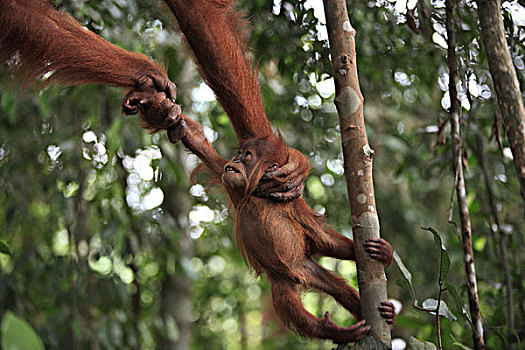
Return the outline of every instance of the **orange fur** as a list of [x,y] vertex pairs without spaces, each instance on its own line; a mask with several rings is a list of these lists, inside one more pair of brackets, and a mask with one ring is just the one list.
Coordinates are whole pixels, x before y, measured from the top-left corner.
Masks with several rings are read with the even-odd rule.
[[148,72],[164,72],[161,67],[142,54],[127,51],[112,44],[85,28],[70,15],[56,10],[48,0],[0,0],[0,58],[4,61],[8,60],[9,66],[15,73],[15,77],[21,80],[23,88],[32,82],[40,80],[47,74],[51,73],[50,77],[44,81],[44,85],[55,83],[66,85],[84,84],[88,83],[127,87],[134,87],[138,79]]
[[204,79],[215,93],[218,101],[230,118],[239,141],[241,145],[249,139],[257,137],[273,137],[274,133],[270,124],[266,117],[265,110],[262,100],[256,71],[252,69],[251,62],[244,56],[245,44],[244,39],[246,28],[246,23],[238,12],[233,11],[231,7],[232,0],[165,0],[177,19],[181,30],[184,34]]

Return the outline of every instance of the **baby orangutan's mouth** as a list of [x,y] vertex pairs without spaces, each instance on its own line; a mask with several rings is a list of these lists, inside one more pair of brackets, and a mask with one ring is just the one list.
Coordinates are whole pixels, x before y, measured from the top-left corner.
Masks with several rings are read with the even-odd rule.
[[229,165],[228,164],[225,168],[225,173],[233,172],[234,173],[240,173],[240,171],[234,167]]

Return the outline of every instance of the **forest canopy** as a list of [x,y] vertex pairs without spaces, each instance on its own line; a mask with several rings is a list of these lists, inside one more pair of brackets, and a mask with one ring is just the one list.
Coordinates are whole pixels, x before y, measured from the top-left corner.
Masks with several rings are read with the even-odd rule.
[[[172,145],[164,132],[150,134],[140,128],[140,118],[121,116],[122,90],[105,86],[47,87],[41,92],[36,85],[21,92],[6,63],[0,66],[0,339],[2,348],[99,349],[333,349],[333,342],[305,339],[284,328],[273,311],[269,283],[253,274],[236,248],[226,196],[204,176],[189,179],[199,160],[180,145]],[[524,144],[511,144],[508,128],[513,128],[500,104],[491,62],[480,25],[479,1],[457,0],[452,13],[457,61],[456,91],[451,93],[446,4],[444,0],[347,1],[349,17],[356,32],[357,64],[368,138],[374,153],[374,188],[382,236],[393,245],[395,261],[387,270],[388,294],[396,306],[397,320],[392,329],[393,349],[405,349],[428,341],[445,349],[474,348],[462,243],[462,219],[456,198],[455,151],[451,113],[456,105],[462,145],[459,156],[465,183],[465,206],[469,213],[479,301],[486,346],[490,349],[523,349],[525,322],[525,226],[523,190],[515,150]],[[312,168],[302,197],[319,213],[337,230],[352,238],[352,225],[345,180],[339,122],[334,102],[335,91],[324,11],[321,0],[238,0],[235,5],[249,20],[248,52],[258,71],[267,116],[289,145],[307,155]],[[222,156],[229,159],[237,153],[237,139],[228,118],[195,67],[171,11],[160,1],[112,0],[102,1],[54,1],[57,8],[74,16],[85,27],[122,48],[143,53],[166,68],[169,78],[178,85],[177,100],[186,115],[202,124],[207,137]],[[525,91],[525,7],[516,0],[503,1],[500,8],[506,42],[519,89]],[[353,317],[328,296],[306,292],[301,299],[308,310],[321,318],[327,309],[337,325],[354,325]],[[319,263],[342,276],[357,289],[356,263],[323,257]],[[439,300],[439,327],[435,312]]]

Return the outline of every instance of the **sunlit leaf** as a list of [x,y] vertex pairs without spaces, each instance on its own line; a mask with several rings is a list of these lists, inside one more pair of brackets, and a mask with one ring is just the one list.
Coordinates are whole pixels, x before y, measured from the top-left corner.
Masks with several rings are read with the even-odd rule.
[[43,343],[38,335],[27,322],[10,312],[7,312],[3,319],[1,327],[1,344],[3,350],[37,350],[44,349]]
[[398,279],[397,284],[407,291],[411,296],[414,301],[416,299],[415,294],[412,283],[412,275],[408,269],[407,269],[398,253],[394,249],[393,255],[394,261],[401,271],[404,277],[404,280],[399,280]]
[[408,281],[411,286],[412,284],[412,275],[408,269],[406,267],[402,261],[401,257],[398,255],[397,251],[394,250],[393,255],[394,260],[401,271],[406,280]]
[[[447,318],[451,321],[454,321],[458,319],[452,314],[452,313],[443,299],[439,303],[439,314]],[[438,304],[438,300],[434,299],[426,299],[422,304],[422,308],[423,308],[433,314],[435,314],[435,310],[437,309]]]
[[0,253],[5,253],[3,254],[11,255],[11,252],[10,248],[4,241],[0,241]]

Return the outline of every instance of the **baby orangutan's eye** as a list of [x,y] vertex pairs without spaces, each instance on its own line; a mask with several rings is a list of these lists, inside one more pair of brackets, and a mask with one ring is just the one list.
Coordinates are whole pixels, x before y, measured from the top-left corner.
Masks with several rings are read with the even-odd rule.
[[270,168],[271,169],[275,169],[279,167],[280,166],[276,163],[273,163]]

